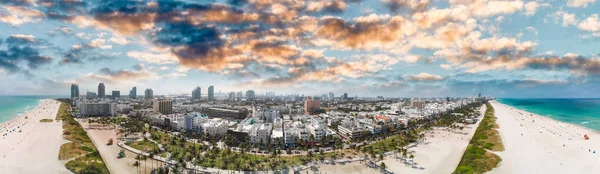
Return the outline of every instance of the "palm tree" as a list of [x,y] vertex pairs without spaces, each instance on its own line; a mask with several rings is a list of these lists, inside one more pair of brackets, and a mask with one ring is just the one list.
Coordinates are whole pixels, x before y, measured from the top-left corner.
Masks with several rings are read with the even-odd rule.
[[138,160],[136,158],[136,162],[132,165],[135,167],[136,167],[137,171],[136,173],[139,173],[139,166],[140,164]]
[[152,169],[154,169],[154,161],[155,163],[154,156],[154,152],[150,152],[148,157],[152,160],[151,161]]
[[147,165],[146,164],[147,156],[143,155],[142,156],[141,158],[144,162],[144,173],[146,173],[146,167]]

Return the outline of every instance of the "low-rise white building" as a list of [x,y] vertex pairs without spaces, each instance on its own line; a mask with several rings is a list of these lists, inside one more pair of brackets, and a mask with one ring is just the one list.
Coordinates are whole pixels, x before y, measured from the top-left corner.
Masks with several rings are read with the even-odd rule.
[[203,132],[211,136],[224,136],[227,132],[228,126],[228,122],[225,120],[217,118],[214,118],[207,121],[207,122],[203,124],[202,129]]
[[248,133],[251,143],[261,143],[261,141],[264,145],[270,139],[273,126],[271,123],[263,123],[261,124],[256,124],[252,127]]

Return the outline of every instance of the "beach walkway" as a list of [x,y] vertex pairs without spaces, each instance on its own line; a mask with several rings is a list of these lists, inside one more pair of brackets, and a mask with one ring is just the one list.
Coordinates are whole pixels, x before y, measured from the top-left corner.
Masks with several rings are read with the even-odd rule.
[[[503,142],[505,150],[501,152],[494,152],[502,158],[497,168],[489,172],[494,174],[517,173],[598,173],[600,169],[600,134],[590,130],[582,128],[578,126],[560,122],[513,108],[496,102],[495,100],[490,102],[495,109],[495,113],[499,127],[499,132]],[[591,140],[583,140],[583,134],[587,134],[591,136]],[[595,155],[592,151],[598,151]]]

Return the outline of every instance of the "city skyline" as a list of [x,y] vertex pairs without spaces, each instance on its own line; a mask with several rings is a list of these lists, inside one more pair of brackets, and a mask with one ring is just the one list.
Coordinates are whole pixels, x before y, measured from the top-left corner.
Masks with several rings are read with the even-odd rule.
[[[297,1],[287,0],[265,3],[261,1],[234,1],[218,0],[211,4],[185,1],[116,1],[112,2],[92,1],[64,1],[53,3],[22,1],[0,1],[0,55],[0,95],[69,95],[70,84],[77,84],[81,95],[88,91],[104,96],[106,91],[122,91],[122,96],[134,86],[143,90],[152,88],[158,95],[190,93],[197,86],[207,89],[212,86],[223,93],[253,90],[260,95],[267,93],[319,95],[332,92],[338,97],[347,92],[350,97],[358,96],[423,97],[470,96],[479,92],[497,97],[540,98],[598,98],[597,87],[600,83],[600,59],[598,55],[600,31],[599,3],[595,0],[533,1],[452,0],[447,2],[422,0],[402,1],[391,0],[371,1],[340,0],[324,1]],[[104,83],[107,87],[100,92],[98,83]]]

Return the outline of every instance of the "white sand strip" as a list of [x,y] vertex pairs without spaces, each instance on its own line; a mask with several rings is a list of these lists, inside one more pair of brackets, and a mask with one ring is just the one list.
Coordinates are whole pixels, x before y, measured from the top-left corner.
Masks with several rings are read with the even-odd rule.
[[[546,117],[540,116],[516,109],[512,107],[493,101],[491,103],[495,109],[495,113],[500,128],[498,129],[506,151],[500,152],[495,152],[503,159],[498,167],[488,173],[497,173],[501,174],[510,173],[576,173],[580,174],[585,173],[599,173],[600,169],[600,134],[594,131],[575,125],[557,121]],[[588,141],[583,139],[584,133],[591,137]]]
[[72,173],[65,168],[63,163],[58,160],[58,156],[60,147],[64,142],[62,135],[62,122],[40,123],[40,119],[55,119],[60,103],[54,100],[42,100],[37,107],[16,118],[4,123],[0,124],[0,173]]

